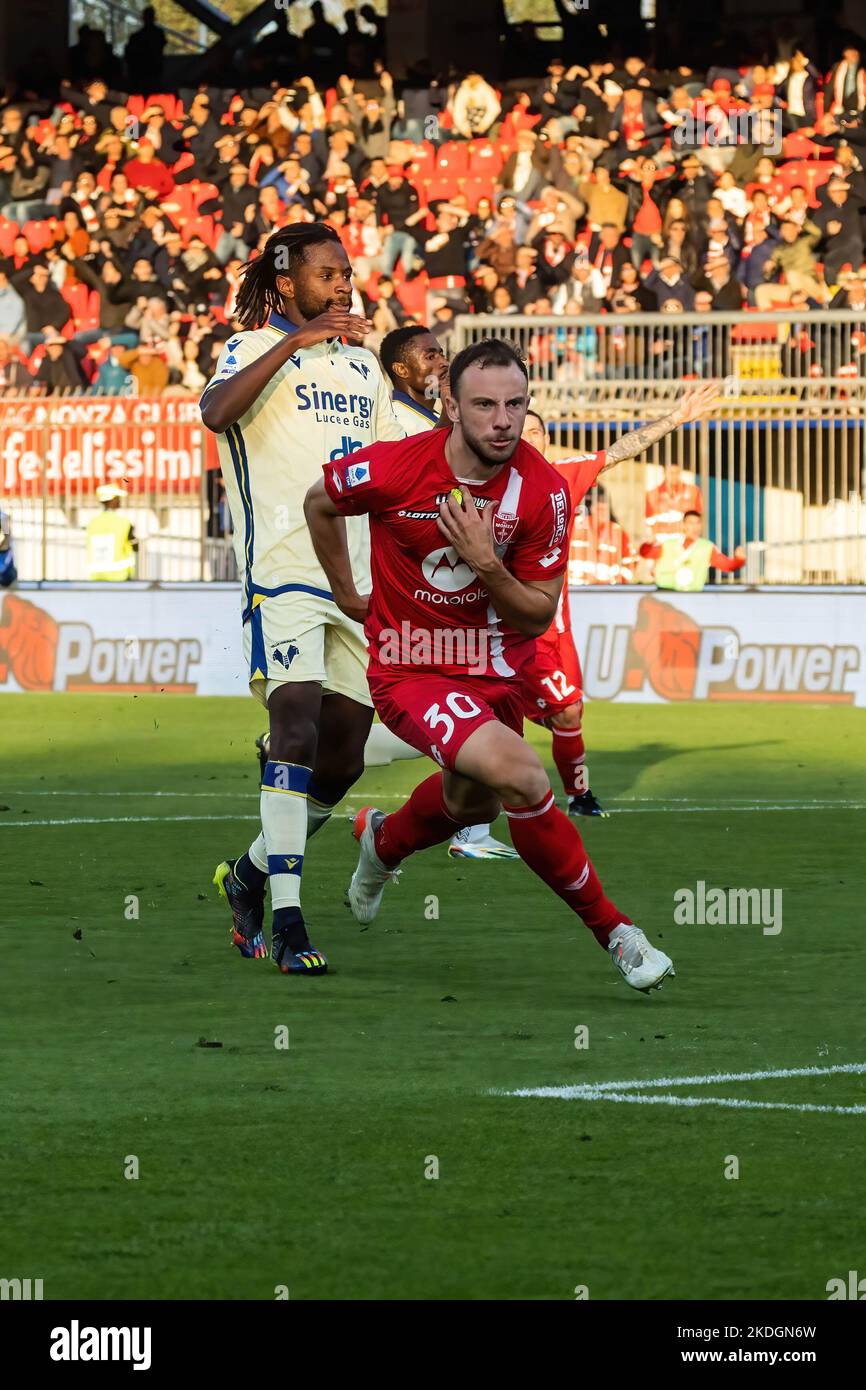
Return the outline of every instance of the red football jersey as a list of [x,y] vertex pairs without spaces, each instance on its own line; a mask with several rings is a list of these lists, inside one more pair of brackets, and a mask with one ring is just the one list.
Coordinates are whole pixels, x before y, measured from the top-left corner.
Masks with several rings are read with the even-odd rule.
[[[595,483],[606,461],[605,450],[595,454],[564,459],[553,462],[553,466],[566,483],[569,491],[570,505],[570,516],[567,540],[567,550],[570,546],[579,507],[586,494]],[[553,641],[557,635],[571,632],[571,616],[567,582],[563,587],[553,622],[541,640]]]
[[[419,667],[434,666],[438,673],[512,677],[533,654],[535,639],[507,627],[494,611],[483,583],[447,542],[437,523],[441,501],[459,484],[444,455],[450,429],[438,429],[392,443],[379,443],[323,465],[327,492],[341,514],[370,514],[372,594],[365,630],[370,652],[370,673],[419,672]],[[521,440],[511,458],[490,481],[465,483],[479,509],[493,508],[492,534],[497,555],[517,580],[537,581],[562,577],[567,564],[567,535],[571,509],[566,483],[535,449]]]

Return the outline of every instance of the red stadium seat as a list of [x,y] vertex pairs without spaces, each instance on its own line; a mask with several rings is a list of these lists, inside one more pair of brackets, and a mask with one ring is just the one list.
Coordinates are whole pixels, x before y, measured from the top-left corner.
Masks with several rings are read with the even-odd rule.
[[74,281],[68,281],[62,287],[60,291],[62,297],[66,302],[74,314],[76,310],[76,305],[86,309],[88,289],[82,282]]
[[53,219],[37,221],[31,220],[22,225],[21,232],[26,238],[32,252],[37,254],[49,247],[53,242],[56,221]]
[[414,148],[414,152],[409,162],[407,173],[414,182],[416,178],[420,179],[429,178],[434,175],[436,164],[436,150],[429,142],[424,142]]
[[99,322],[101,310],[101,302],[99,292],[94,288],[90,293],[87,313],[88,327],[94,328],[99,326]]
[[448,200],[460,191],[456,175],[448,177],[436,177],[425,182],[425,200],[428,204],[432,201],[441,200]]
[[481,176],[495,178],[501,170],[504,160],[501,148],[492,144],[488,141],[479,140],[470,142],[468,147],[469,155],[468,171],[471,176],[477,177]]
[[128,98],[126,104],[126,109],[131,116],[140,117],[146,105],[143,95],[132,94]]
[[55,136],[56,127],[48,118],[44,118],[28,129],[28,136],[32,145],[39,146]]
[[494,178],[476,177],[470,176],[463,181],[463,192],[468,200],[470,208],[474,213],[477,207],[480,198],[485,197],[493,200],[495,183]]
[[798,132],[794,132],[784,137],[782,145],[782,152],[785,160],[807,160],[817,157],[820,149],[813,141]]
[[408,314],[424,316],[426,309],[427,285],[427,275],[421,275],[410,281],[401,280],[395,275],[395,293]]
[[176,225],[181,226],[188,220],[196,218],[197,214],[197,205],[195,195],[195,184],[176,184],[170,195],[163,201],[162,206],[169,214]]
[[215,249],[221,235],[222,229],[211,216],[203,216],[190,219],[182,226],[181,231],[183,242],[186,247],[193,236],[200,236],[211,249]]
[[436,176],[454,179],[465,176],[469,170],[469,153],[467,144],[453,141],[444,144],[440,147],[436,167]]
[[788,189],[795,184],[801,184],[808,192],[811,207],[818,207],[815,191],[829,180],[831,172],[831,161],[797,161],[781,166],[777,171],[777,176],[784,180]]
[[195,210],[198,210],[202,203],[212,199],[219,198],[220,194],[218,188],[215,184],[206,182],[200,183],[195,182],[188,186],[193,190]]
[[4,257],[12,256],[14,239],[18,234],[19,229],[17,223],[0,216],[0,254]]
[[191,151],[182,152],[174,164],[169,166],[171,174],[175,175],[188,168],[194,166],[195,162],[195,157]]
[[85,294],[77,297],[74,307],[71,303],[70,305],[74,318],[73,323],[74,331],[87,331],[99,327],[100,311],[100,301],[98,291],[90,290],[85,286],[79,286],[75,288],[86,290]]
[[163,109],[167,121],[174,121],[183,110],[181,100],[174,94],[163,93],[150,95],[147,100],[146,106],[158,105]]

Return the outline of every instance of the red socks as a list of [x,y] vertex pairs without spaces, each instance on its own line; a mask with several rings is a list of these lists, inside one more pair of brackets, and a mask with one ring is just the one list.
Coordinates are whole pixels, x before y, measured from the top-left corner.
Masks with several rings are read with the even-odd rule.
[[585,762],[585,746],[582,730],[563,730],[552,726],[552,751],[553,759],[567,795],[582,794],[588,789],[588,780]]
[[417,786],[406,803],[398,810],[388,815],[375,833],[374,841],[376,852],[383,864],[389,867],[395,867],[412,853],[446,841],[463,825],[472,822],[457,821],[449,814],[444,805],[441,773],[435,773]]
[[529,867],[581,918],[603,948],[607,948],[609,934],[616,926],[630,921],[606,896],[576,828],[564,813],[555,806],[553,791],[549,791],[537,805],[528,807],[504,807],[515,848]]

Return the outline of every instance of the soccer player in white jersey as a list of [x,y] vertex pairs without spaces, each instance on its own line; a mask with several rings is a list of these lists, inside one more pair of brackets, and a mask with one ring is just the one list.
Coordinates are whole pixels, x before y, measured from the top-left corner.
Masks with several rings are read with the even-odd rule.
[[[203,422],[214,432],[233,521],[235,553],[243,583],[243,640],[251,692],[268,708],[269,752],[261,787],[261,832],[245,853],[218,866],[214,880],[232,909],[234,943],[246,958],[265,957],[264,895],[269,880],[273,915],[271,957],[284,974],[322,974],[328,962],[310,941],[299,900],[306,839],[319,828],[363,771],[363,751],[374,713],[366,678],[367,652],[361,625],[338,608],[314,552],[303,513],[304,496],[325,463],[376,443],[405,437],[392,409],[389,389],[374,354],[351,343],[367,334],[371,324],[351,311],[351,267],[336,231],[325,223],[297,223],[272,234],[260,256],[246,266],[235,312],[244,329],[228,339],[200,403]],[[369,585],[369,538],[366,518],[347,522],[347,542],[359,587]]]
[[[441,406],[441,395],[448,390],[448,361],[437,339],[428,328],[420,325],[407,325],[391,332],[383,339],[379,354],[382,367],[392,386],[394,411],[408,437],[450,423]],[[448,846],[448,856],[473,860],[499,860],[519,858],[515,850],[494,838],[488,823],[463,827],[455,833]],[[382,760],[418,756],[418,751],[401,741],[386,725],[379,723],[372,728],[366,757],[369,764],[371,752]]]

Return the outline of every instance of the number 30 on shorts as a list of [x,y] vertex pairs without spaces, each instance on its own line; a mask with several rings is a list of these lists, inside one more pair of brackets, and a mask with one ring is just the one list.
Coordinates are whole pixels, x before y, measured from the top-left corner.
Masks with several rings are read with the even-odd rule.
[[445,712],[438,703],[434,703],[424,714],[422,721],[434,731],[442,728],[446,731],[441,736],[441,743],[447,744],[454,733],[455,723],[451,715],[458,719],[473,719],[482,713],[481,709],[469,695],[460,691],[452,691],[445,698],[445,704],[452,715]]

